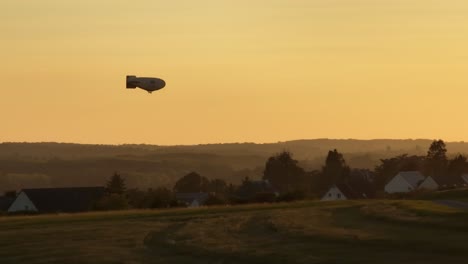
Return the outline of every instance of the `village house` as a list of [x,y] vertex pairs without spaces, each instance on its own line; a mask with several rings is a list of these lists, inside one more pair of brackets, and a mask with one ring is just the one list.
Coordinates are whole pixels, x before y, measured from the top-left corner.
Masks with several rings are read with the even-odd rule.
[[52,188],[30,189],[22,189],[15,199],[9,207],[7,211],[11,213],[18,212],[50,213],[65,212],[83,212],[92,210],[98,200],[104,196],[105,192],[105,187],[74,187],[72,188]]
[[390,193],[403,193],[410,192],[416,190],[436,190],[447,189],[462,188],[468,186],[468,174],[464,174],[459,177],[440,177],[436,179],[430,176],[424,177],[420,172],[416,171],[405,171],[403,172],[399,172],[385,187],[385,192]]
[[401,171],[386,184],[384,189],[386,193],[404,193],[413,191],[417,189],[422,182],[424,182],[425,178],[419,171]]
[[335,184],[322,196],[321,201],[329,201],[344,200],[365,199],[372,198],[372,196],[368,190],[364,190],[363,186],[352,186],[348,184],[340,183],[342,184]]

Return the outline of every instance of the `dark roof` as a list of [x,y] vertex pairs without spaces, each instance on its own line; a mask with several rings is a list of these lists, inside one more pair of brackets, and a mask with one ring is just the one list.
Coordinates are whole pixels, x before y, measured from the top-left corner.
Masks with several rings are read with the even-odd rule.
[[33,203],[39,212],[80,212],[92,210],[92,209],[95,204],[105,193],[105,187],[74,187],[72,188],[52,188],[30,189],[23,189],[22,192],[24,192]]
[[15,199],[14,197],[2,196],[0,198],[0,212],[3,211],[7,211],[8,209]]

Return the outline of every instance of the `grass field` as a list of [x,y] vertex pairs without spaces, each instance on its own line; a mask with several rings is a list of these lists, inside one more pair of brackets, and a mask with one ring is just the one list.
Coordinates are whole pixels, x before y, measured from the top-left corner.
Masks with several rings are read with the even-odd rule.
[[0,263],[219,263],[431,263],[468,263],[468,212],[437,205],[430,201],[350,201],[344,202],[304,202],[281,204],[156,211],[132,211],[34,216],[0,217]]

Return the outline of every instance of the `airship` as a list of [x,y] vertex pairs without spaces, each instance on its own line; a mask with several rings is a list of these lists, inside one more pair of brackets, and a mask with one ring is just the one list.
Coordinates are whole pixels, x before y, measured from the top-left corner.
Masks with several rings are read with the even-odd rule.
[[164,80],[158,78],[150,77],[139,77],[132,75],[127,75],[126,78],[126,87],[127,89],[131,89],[140,88],[147,91],[151,93],[154,91],[159,90],[165,87],[166,84]]

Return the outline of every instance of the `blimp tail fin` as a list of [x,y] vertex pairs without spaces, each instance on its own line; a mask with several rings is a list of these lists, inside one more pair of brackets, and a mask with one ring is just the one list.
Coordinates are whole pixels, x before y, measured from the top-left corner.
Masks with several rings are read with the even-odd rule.
[[134,80],[136,77],[137,76],[127,75],[126,78],[126,88],[129,89],[133,89],[137,87],[136,81]]

